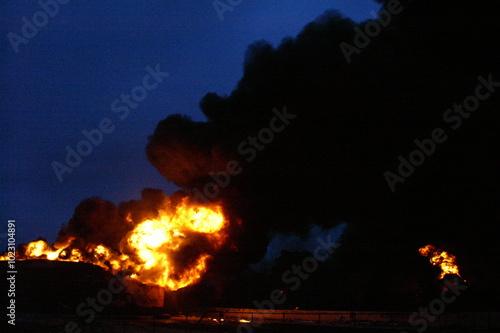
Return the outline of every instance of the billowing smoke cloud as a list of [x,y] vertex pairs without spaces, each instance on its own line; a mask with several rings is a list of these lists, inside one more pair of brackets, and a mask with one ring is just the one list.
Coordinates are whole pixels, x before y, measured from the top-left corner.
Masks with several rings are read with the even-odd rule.
[[130,230],[120,216],[117,208],[113,203],[97,198],[91,198],[81,202],[76,208],[73,216],[67,224],[60,231],[56,243],[63,242],[72,237],[85,240],[95,244],[103,244],[112,248],[117,249],[121,239]]
[[225,162],[223,150],[220,147],[222,134],[220,128],[214,124],[195,122],[191,121],[188,117],[179,115],[174,115],[159,123],[154,136],[150,138],[148,153],[148,158],[159,170],[164,177],[182,187],[188,187],[193,186],[202,178],[207,175],[211,170],[223,170]]
[[[451,1],[400,1],[403,10],[392,16],[388,25],[355,53],[349,64],[339,45],[343,42],[355,45],[357,24],[334,11],[327,12],[306,26],[296,38],[286,38],[276,47],[262,40],[250,45],[245,56],[243,76],[229,97],[210,92],[199,102],[208,122],[194,122],[183,116],[170,116],[159,123],[147,146],[147,157],[168,180],[188,190],[202,189],[211,179],[209,175],[223,170],[230,159],[239,160],[243,173],[232,178],[228,186],[221,188],[217,198],[227,203],[230,210],[244,221],[244,234],[237,238],[241,256],[251,262],[258,262],[265,254],[268,234],[281,232],[305,234],[312,223],[330,228],[345,220],[354,226],[347,234],[335,263],[337,269],[330,276],[333,285],[324,292],[340,306],[360,308],[376,304],[387,308],[394,304],[413,304],[424,280],[432,279],[433,271],[422,277],[421,272],[428,269],[416,251],[422,245],[433,243],[458,253],[463,262],[465,276],[478,281],[478,285],[492,287],[492,276],[499,277],[499,271],[484,271],[489,261],[498,259],[493,221],[498,221],[498,168],[493,157],[498,146],[498,96],[493,91],[475,112],[461,119],[460,129],[449,129],[457,123],[443,119],[444,112],[474,93],[480,75],[486,78],[491,74],[495,82],[500,81],[497,34],[499,27],[494,6],[489,2],[461,5]],[[406,157],[417,148],[414,141],[429,138],[434,128],[446,128],[447,142],[436,145],[435,152],[391,192],[384,174],[388,170],[398,173],[399,155]],[[240,143],[267,126],[275,108],[285,108],[297,117],[250,161],[238,149]],[[357,27],[365,32],[366,21]],[[499,295],[497,286],[490,293]],[[382,297],[385,303],[375,303]]]

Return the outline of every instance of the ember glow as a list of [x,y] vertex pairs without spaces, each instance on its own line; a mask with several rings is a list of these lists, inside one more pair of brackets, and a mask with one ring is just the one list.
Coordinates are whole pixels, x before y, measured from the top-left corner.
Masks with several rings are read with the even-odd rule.
[[[227,236],[228,221],[224,215],[221,204],[214,204],[202,206],[191,204],[186,196],[174,206],[170,200],[166,200],[162,209],[156,218],[145,220],[139,223],[121,240],[119,249],[111,249],[101,244],[93,244],[87,243],[81,246],[82,241],[71,237],[52,246],[42,239],[28,243],[22,251],[16,255],[18,260],[40,259],[91,263],[113,271],[125,271],[131,277],[143,283],[158,285],[172,290],[176,290],[198,282],[207,268],[207,264],[213,254],[225,244]],[[0,260],[8,260],[8,255],[0,256]],[[126,221],[130,221],[130,217],[126,217]]]
[[439,279],[443,279],[447,274],[454,274],[461,277],[459,273],[459,268],[456,262],[456,256],[448,253],[448,252],[437,249],[434,245],[427,245],[419,249],[419,253],[423,256],[428,257],[430,262],[435,266],[440,266],[441,272]]

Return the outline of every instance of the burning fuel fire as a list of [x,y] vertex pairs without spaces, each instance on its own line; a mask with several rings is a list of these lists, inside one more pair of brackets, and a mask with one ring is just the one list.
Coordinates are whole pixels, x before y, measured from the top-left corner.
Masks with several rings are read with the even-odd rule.
[[[119,250],[113,250],[101,244],[92,244],[88,243],[83,246],[77,246],[77,240],[73,237],[69,237],[64,241],[52,246],[42,239],[28,243],[23,251],[15,256],[18,260],[41,259],[90,263],[114,271],[125,271],[131,277],[143,283],[158,285],[172,290],[176,290],[198,282],[207,268],[207,264],[214,253],[223,246],[227,238],[227,228],[229,223],[224,215],[221,204],[193,205],[186,197],[175,205],[169,200],[165,200],[164,207],[156,218],[145,220],[139,223],[121,240]],[[0,260],[8,260],[8,255],[2,255]],[[130,216],[126,220],[130,222]],[[184,255],[189,252],[189,256]]]
[[435,266],[439,266],[441,270],[440,274],[439,279],[443,279],[447,274],[454,274],[461,277],[459,273],[459,268],[456,262],[456,256],[445,251],[438,249],[432,245],[427,245],[420,248],[419,251],[420,255],[428,257],[430,262]]

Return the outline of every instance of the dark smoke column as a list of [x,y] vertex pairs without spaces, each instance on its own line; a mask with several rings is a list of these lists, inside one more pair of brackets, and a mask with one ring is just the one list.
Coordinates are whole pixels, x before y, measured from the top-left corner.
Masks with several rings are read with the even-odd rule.
[[[419,266],[417,250],[425,242],[459,248],[464,261],[470,261],[469,271],[496,295],[500,292],[482,267],[499,256],[493,237],[498,216],[498,169],[493,160],[498,144],[498,97],[493,95],[446,144],[441,144],[432,157],[392,194],[382,174],[396,166],[397,157],[415,149],[413,140],[428,137],[431,131],[442,124],[442,113],[474,89],[478,76],[492,73],[495,80],[500,82],[497,34],[499,29],[494,6],[488,2],[468,6],[449,1],[400,1],[405,10],[393,17],[389,25],[348,64],[339,45],[343,42],[352,43],[356,35],[355,23],[336,12],[327,12],[306,26],[297,37],[285,39],[275,48],[263,40],[249,46],[244,62],[244,73],[235,90],[225,98],[209,92],[200,102],[200,108],[207,118],[207,122],[194,122],[182,115],[169,116],[159,123],[147,146],[147,157],[164,177],[187,190],[201,188],[232,159],[240,160],[243,170],[217,198],[224,201],[232,215],[242,219],[244,232],[235,236],[248,262],[258,261],[265,251],[267,232],[305,232],[312,222],[329,227],[346,220],[352,226],[347,233],[330,279],[332,288],[323,292],[344,307],[369,308],[378,300],[386,299],[385,308],[397,303],[413,306],[419,283],[416,277]],[[237,152],[238,144],[267,125],[274,109],[285,107],[299,117],[249,164]],[[500,276],[499,270],[492,270],[491,276]],[[363,32],[366,21],[357,25]]]

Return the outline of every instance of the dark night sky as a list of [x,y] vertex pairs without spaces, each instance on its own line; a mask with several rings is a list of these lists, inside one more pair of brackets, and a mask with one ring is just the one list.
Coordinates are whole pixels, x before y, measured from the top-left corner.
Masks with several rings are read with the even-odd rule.
[[[152,134],[158,122],[170,114],[179,113],[189,115],[195,120],[206,120],[198,106],[200,99],[209,91],[222,95],[230,93],[242,75],[243,55],[249,43],[263,38],[276,46],[285,36],[294,36],[309,22],[328,9],[337,9],[357,22],[371,17],[370,12],[381,6],[371,1],[244,1],[220,20],[210,1],[134,1],[112,0],[105,3],[75,0],[60,6],[59,11],[28,43],[20,45],[16,54],[6,36],[10,31],[21,35],[22,17],[30,19],[40,9],[36,1],[10,0],[1,2],[2,21],[0,26],[2,63],[0,67],[0,104],[2,129],[0,142],[2,186],[0,204],[0,220],[15,219],[17,223],[17,242],[26,242],[41,236],[53,242],[61,225],[69,220],[76,205],[83,199],[96,196],[115,202],[137,198],[144,187],[160,188],[171,194],[177,187],[168,184],[147,160],[144,152],[148,136]],[[105,135],[101,144],[92,151],[73,172],[64,174],[60,183],[50,165],[54,161],[64,162],[67,144],[74,148],[83,137],[80,131],[96,128],[102,118],[111,118],[116,127],[113,132]],[[145,67],[157,65],[171,75],[149,93],[146,99],[122,121],[111,110],[111,103],[123,93],[127,94],[140,83],[146,72]]]

